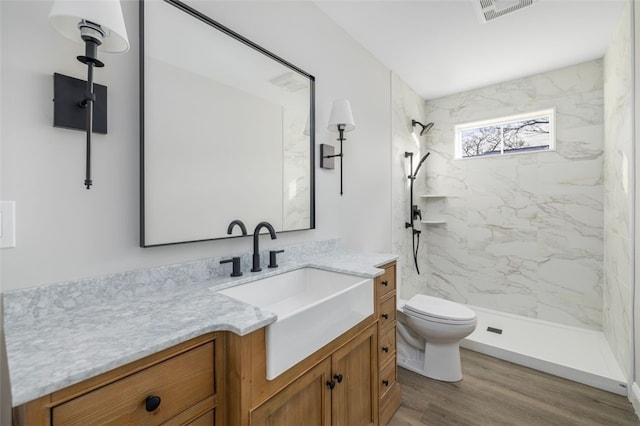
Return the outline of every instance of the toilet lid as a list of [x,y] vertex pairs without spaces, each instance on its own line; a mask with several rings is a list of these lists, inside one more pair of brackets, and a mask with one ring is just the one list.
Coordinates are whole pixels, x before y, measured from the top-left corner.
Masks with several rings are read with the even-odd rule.
[[464,305],[454,302],[439,298],[418,294],[411,298],[404,306],[404,311],[408,310],[417,314],[425,316],[453,321],[468,321],[476,318],[476,313]]

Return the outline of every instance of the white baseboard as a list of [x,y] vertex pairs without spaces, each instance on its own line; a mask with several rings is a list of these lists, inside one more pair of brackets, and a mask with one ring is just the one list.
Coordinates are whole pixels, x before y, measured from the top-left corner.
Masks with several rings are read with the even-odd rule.
[[633,382],[632,386],[631,387],[631,391],[629,394],[629,398],[634,408],[636,414],[640,419],[640,387],[637,382]]

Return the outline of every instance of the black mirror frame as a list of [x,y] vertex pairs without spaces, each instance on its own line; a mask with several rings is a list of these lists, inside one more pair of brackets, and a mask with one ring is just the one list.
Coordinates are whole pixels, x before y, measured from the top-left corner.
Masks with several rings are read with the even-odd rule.
[[[310,174],[310,213],[309,228],[304,228],[292,230],[283,230],[277,232],[293,232],[311,230],[316,228],[315,211],[315,87],[315,77],[234,31],[178,0],[164,0],[165,2],[174,6],[178,9],[205,23],[273,60],[304,76],[309,79],[310,101],[309,117],[310,135],[310,145],[309,150],[310,162],[309,166]],[[154,247],[204,241],[219,240],[239,237],[235,236],[147,245],[145,242],[145,203],[144,199],[145,169],[144,159],[145,145],[145,132],[144,121],[145,117],[144,98],[145,94],[144,87],[145,54],[144,31],[144,10],[145,0],[139,0],[139,37],[140,49],[139,78],[140,114],[140,238],[140,247]]]

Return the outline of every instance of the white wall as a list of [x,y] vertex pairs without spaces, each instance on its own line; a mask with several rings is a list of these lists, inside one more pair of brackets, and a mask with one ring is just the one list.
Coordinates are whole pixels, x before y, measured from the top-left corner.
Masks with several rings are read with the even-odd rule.
[[[2,259],[4,250],[0,249],[0,425],[11,424],[10,405],[10,392],[6,362],[6,352],[4,342],[2,296],[3,287],[2,282]],[[2,99],[2,89],[3,85],[2,76],[2,56],[0,53],[0,99]],[[0,159],[0,200],[4,200],[2,193],[2,162]],[[2,122],[2,114],[0,114],[0,153],[1,153],[3,129]],[[2,46],[2,31],[0,31],[0,49]],[[0,23],[2,20],[2,7],[0,7]]]
[[[52,73],[57,72],[83,78],[87,71],[74,57],[82,52],[82,46],[68,41],[56,33],[46,21],[52,1],[1,1],[1,82],[3,89],[0,114],[3,123],[1,163],[2,197],[17,201],[17,248],[2,250],[2,291],[187,260],[250,251],[250,239],[246,238],[143,249],[138,247],[139,208],[138,19],[137,1],[123,1],[125,18],[132,48],[128,53],[120,55],[102,54],[106,67],[96,71],[96,81],[109,87],[109,135],[95,135],[93,169],[94,185],[90,191],[84,188],[84,136],[81,132],[52,128]],[[340,237],[347,247],[374,252],[391,252],[390,131],[390,94],[389,71],[349,37],[313,4],[309,2],[189,2],[215,19],[316,76],[317,143],[335,143],[336,135],[326,131],[332,100],[343,97],[351,100],[357,130],[346,134],[344,165],[344,197],[339,196],[339,170],[316,170],[317,230],[281,234],[275,242],[264,240],[263,246]]]
[[632,262],[631,257],[632,231],[631,224],[633,148],[633,59],[631,24],[631,8],[629,3],[625,7],[604,58],[605,142],[604,173],[605,194],[604,239],[603,329],[615,355],[627,377],[630,377],[631,369]]
[[[640,236],[640,151],[636,146],[640,138],[640,55],[634,54],[634,74],[633,78],[634,92],[634,190],[635,194],[633,210],[634,216],[634,247],[633,254],[634,270],[633,285],[634,289],[633,312],[632,317],[634,322],[633,327],[632,344],[631,351],[633,355],[633,378],[632,391],[630,396],[637,414],[640,413],[640,388],[638,384],[640,380],[640,292],[637,286],[640,280]],[[632,4],[633,14],[633,52],[640,46],[640,0],[634,0]]]
[[[413,286],[403,277],[405,287],[416,287],[426,293],[465,303],[565,324],[600,329],[602,320],[602,243],[603,201],[602,170],[603,135],[603,102],[602,61],[596,60],[426,102],[425,121],[436,123],[427,140],[427,149],[431,152],[424,174],[419,180],[423,193],[448,195],[443,204],[447,224],[424,228],[426,271]],[[454,125],[556,107],[557,151],[454,160]],[[422,204],[423,213],[428,214],[432,202]]]
[[[94,187],[90,190],[84,189],[84,137],[82,133],[52,127],[52,74],[57,71],[82,78],[86,69],[74,59],[81,51],[81,45],[68,42],[52,30],[47,21],[50,1],[2,1],[3,81],[5,85],[2,101],[3,133],[3,197],[17,201],[18,247],[3,252],[3,276],[4,290],[31,286],[142,267],[249,250],[249,239],[244,239],[144,249],[138,248],[138,163],[138,77],[137,2],[124,1],[125,15],[132,48],[127,54],[102,56],[107,65],[95,73],[97,81],[109,86],[109,135],[95,137],[93,169]],[[281,234],[278,243],[342,236],[347,246],[370,251],[391,251],[389,160],[389,71],[352,40],[312,4],[292,2],[191,2],[219,21],[316,76],[317,143],[331,142],[336,136],[325,129],[333,99],[344,97],[351,101],[357,127],[355,131],[346,134],[344,166],[345,196],[339,197],[339,171],[317,170],[317,231]],[[30,48],[40,53],[31,55],[23,54]],[[28,19],[30,31],[25,32],[23,25]]]

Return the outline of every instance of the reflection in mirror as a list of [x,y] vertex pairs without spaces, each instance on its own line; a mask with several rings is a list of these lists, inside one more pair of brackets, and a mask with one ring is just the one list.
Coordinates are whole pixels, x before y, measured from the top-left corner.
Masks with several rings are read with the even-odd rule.
[[238,218],[251,228],[261,221],[268,221],[279,232],[314,228],[314,172],[313,168],[314,102],[314,77],[279,58],[179,1],[141,1],[141,79],[142,93],[141,105],[142,209],[141,246],[149,246],[225,238],[228,224]]

